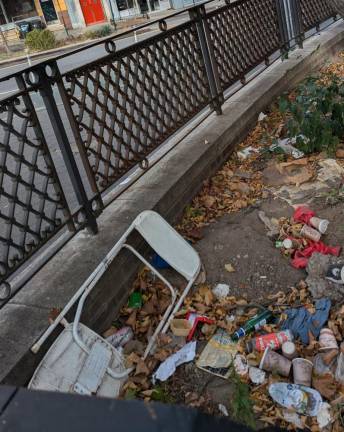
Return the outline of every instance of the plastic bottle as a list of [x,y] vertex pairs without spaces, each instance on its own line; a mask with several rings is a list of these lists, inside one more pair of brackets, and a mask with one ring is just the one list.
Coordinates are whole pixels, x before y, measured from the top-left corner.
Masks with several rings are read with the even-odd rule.
[[232,341],[236,341],[248,334],[258,330],[273,318],[272,312],[270,310],[266,310],[256,315],[245,323],[245,324],[231,335],[231,337]]

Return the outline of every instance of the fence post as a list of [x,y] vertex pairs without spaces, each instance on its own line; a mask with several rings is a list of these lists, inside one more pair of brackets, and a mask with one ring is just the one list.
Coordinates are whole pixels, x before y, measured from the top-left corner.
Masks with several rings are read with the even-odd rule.
[[[79,171],[78,167],[74,158],[68,137],[58,109],[52,87],[54,82],[55,78],[59,76],[59,70],[56,61],[52,61],[46,64],[42,64],[38,65],[25,75],[26,82],[30,85],[37,87],[42,98],[51,124],[60,149],[62,154],[63,159],[76,196],[79,204],[84,211],[85,215],[87,228],[95,235],[98,231],[97,222],[93,212],[91,203],[87,196]],[[47,73],[48,68],[50,68],[50,74]]]
[[290,35],[288,30],[288,26],[286,17],[287,9],[286,11],[284,0],[275,0],[276,4],[278,23],[279,28],[280,46],[282,56],[285,56],[288,52],[290,48]]
[[299,48],[303,48],[304,34],[303,24],[302,17],[302,12],[301,7],[300,0],[290,0],[290,5],[292,16],[293,23],[295,34],[295,40]]
[[216,61],[214,54],[214,50],[210,35],[209,27],[205,17],[207,17],[206,10],[204,5],[200,5],[189,10],[189,15],[191,20],[196,22],[197,33],[205,65],[212,100],[211,104],[218,115],[222,114],[222,105],[224,101],[223,91],[222,90],[219,77]]

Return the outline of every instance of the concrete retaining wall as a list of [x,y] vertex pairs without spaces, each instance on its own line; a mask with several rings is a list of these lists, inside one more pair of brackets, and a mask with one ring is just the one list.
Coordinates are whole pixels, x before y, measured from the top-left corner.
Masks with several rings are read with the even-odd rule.
[[[63,307],[68,300],[111,248],[137,214],[146,209],[156,210],[171,222],[176,221],[185,206],[198,191],[205,179],[215,172],[228,157],[236,144],[244,138],[255,123],[258,115],[281,93],[288,90],[313,71],[317,71],[322,64],[344,47],[344,23],[340,21],[317,36],[307,41],[303,50],[295,50],[285,62],[278,61],[225,103],[222,116],[210,115],[190,136],[184,140],[106,209],[99,219],[99,233],[96,237],[80,231],[0,312],[0,382],[21,385],[26,384],[44,351],[38,356],[31,355],[30,348],[47,326],[48,312],[53,307]],[[88,303],[83,320],[98,332],[107,328],[126,299],[128,289],[138,269],[137,261],[124,252],[117,259],[95,289]],[[139,238],[132,238],[135,244],[140,245]]]

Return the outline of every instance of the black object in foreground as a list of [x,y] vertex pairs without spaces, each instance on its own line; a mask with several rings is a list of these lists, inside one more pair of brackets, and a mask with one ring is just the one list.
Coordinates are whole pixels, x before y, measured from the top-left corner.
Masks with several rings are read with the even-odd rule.
[[[139,401],[125,401],[38,391],[30,391],[22,388],[18,389],[0,385],[0,432],[7,432],[99,432],[176,432],[251,432],[249,428],[235,423],[225,418],[218,418],[204,414],[197,410],[177,405],[171,405],[156,403],[146,403]],[[282,431],[278,428],[266,428],[265,432]]]

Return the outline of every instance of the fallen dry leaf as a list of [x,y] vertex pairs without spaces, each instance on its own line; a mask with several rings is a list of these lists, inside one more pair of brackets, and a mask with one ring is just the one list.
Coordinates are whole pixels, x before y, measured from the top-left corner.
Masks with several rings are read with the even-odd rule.
[[232,264],[228,263],[229,264],[225,264],[225,270],[230,273],[235,272],[235,270]]

